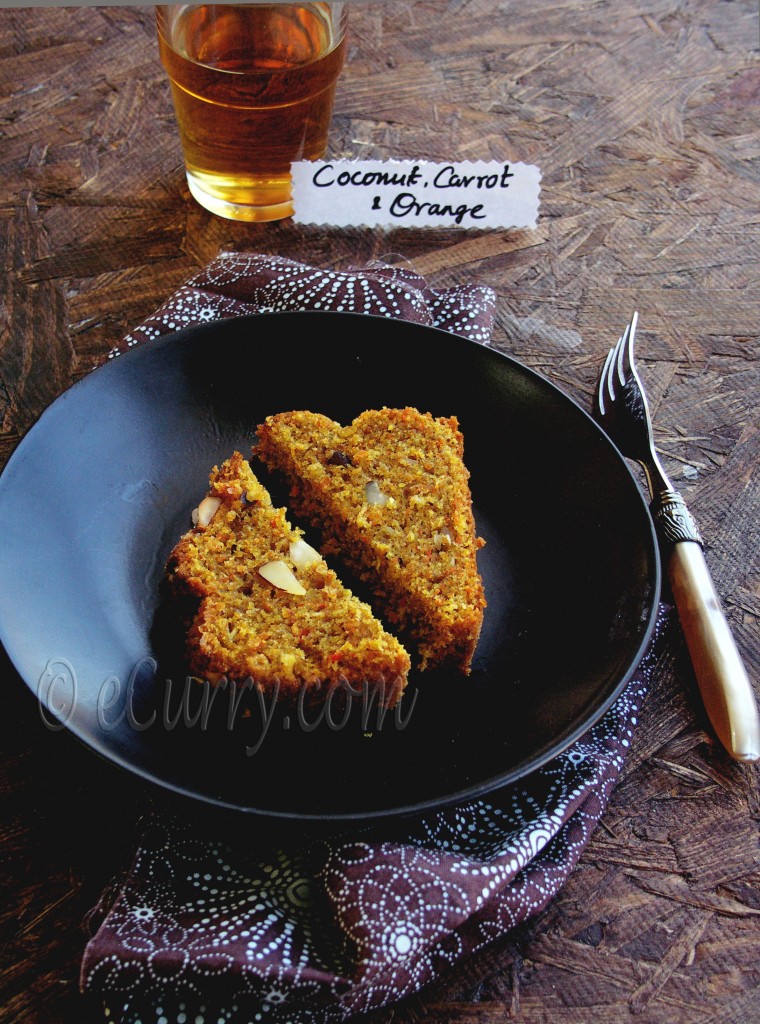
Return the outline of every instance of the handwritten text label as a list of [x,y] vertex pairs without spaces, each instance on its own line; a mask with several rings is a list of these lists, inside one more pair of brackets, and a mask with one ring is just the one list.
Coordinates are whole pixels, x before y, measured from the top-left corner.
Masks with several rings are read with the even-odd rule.
[[506,228],[534,228],[537,222],[541,173],[537,167],[521,163],[477,162],[435,163],[424,161],[300,161],[292,165],[294,222],[338,226],[431,227],[435,226],[477,229]]

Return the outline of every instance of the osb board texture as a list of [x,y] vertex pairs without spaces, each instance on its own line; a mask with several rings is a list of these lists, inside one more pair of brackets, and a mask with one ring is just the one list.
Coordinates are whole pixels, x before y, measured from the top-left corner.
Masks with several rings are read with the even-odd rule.
[[[353,6],[348,64],[338,90],[330,147],[333,157],[524,160],[543,172],[540,218],[535,231],[380,230],[234,224],[208,215],[188,196],[167,81],[158,60],[151,7],[3,9],[0,18],[0,465],[48,404],[199,267],[224,248],[278,253],[326,268],[344,269],[374,258],[406,258],[436,286],[475,281],[493,287],[499,296],[494,345],[536,369],[588,407],[600,361],[635,308],[640,312],[639,354],[665,467],[701,525],[711,570],[752,679],[758,680],[758,284],[760,256],[760,44],[756,0],[561,0],[538,5],[488,0],[391,0]],[[531,1024],[758,1024],[760,1020],[760,869],[757,771],[725,757],[705,721],[678,625],[673,626],[621,783],[581,862],[561,893],[540,916],[414,998],[373,1016],[373,1023],[484,1024],[507,1020]],[[94,769],[88,751],[43,730],[35,709],[21,701],[2,718],[3,934],[6,954],[0,1001],[2,1021],[99,1021],[99,1009],[77,995],[76,980],[88,913],[108,879],[128,860],[136,819],[152,798],[123,777]]]

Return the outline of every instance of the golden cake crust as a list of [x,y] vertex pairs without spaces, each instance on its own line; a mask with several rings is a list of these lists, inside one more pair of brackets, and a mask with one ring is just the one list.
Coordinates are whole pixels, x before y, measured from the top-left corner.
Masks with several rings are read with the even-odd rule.
[[467,468],[463,461],[464,441],[457,417],[436,417],[411,407],[367,410],[346,427],[322,414],[300,410],[269,416],[258,428],[253,454],[270,470],[283,473],[289,484],[289,506],[295,514],[322,532],[322,553],[335,556],[371,588],[373,606],[386,622],[412,638],[418,650],[420,669],[451,667],[469,674],[482,625],[486,601],[476,555],[483,542],[476,533]]

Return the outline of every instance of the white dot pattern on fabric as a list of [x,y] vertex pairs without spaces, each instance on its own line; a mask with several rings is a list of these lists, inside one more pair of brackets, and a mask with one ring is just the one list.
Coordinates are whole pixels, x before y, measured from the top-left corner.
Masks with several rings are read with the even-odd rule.
[[150,317],[107,354],[110,360],[139,344],[199,323],[264,312],[317,310],[386,316],[440,328],[483,344],[490,344],[496,298],[492,288],[463,285],[434,290],[410,267],[373,262],[361,270],[325,271],[283,257],[244,253],[222,253],[210,264],[188,280]]

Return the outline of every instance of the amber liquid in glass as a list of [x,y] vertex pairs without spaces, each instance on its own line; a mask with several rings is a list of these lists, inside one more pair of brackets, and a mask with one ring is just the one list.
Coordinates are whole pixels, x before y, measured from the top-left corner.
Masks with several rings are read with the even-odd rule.
[[160,7],[156,9],[160,57],[170,79],[190,190],[202,205],[223,216],[244,220],[268,220],[292,214],[290,161],[317,159],[325,155],[336,82],[344,61],[345,39],[341,31],[336,38],[328,3],[253,5],[204,5],[175,8],[171,17]]

